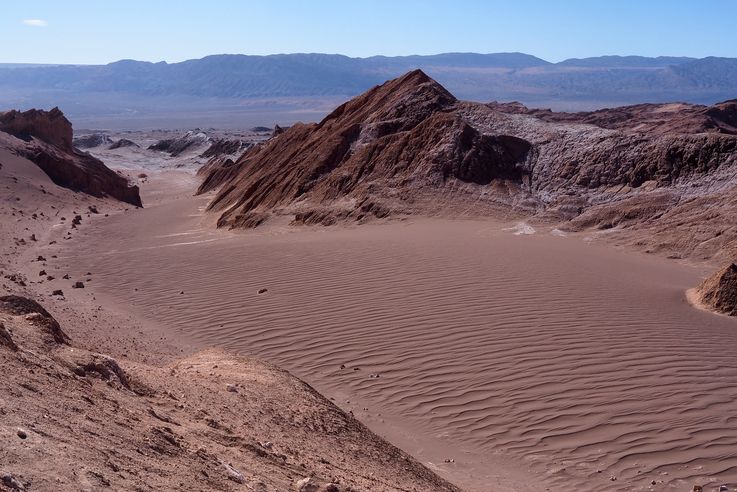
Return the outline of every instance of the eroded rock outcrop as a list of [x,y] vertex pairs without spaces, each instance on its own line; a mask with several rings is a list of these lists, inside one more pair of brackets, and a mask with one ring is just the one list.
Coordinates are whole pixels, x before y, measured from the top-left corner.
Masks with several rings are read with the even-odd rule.
[[[254,222],[252,218],[280,207],[292,208],[303,215],[315,207],[347,197],[346,206],[334,212],[339,215],[348,214],[359,220],[376,210],[399,209],[402,190],[442,186],[451,182],[473,183],[487,185],[497,179],[522,184],[527,173],[524,165],[531,146],[528,142],[510,135],[485,135],[457,113],[458,101],[439,84],[418,70],[373,89],[339,107],[318,124],[297,124],[266,143],[247,152],[236,163],[212,167],[205,177],[206,189],[216,185],[223,186],[209,208],[222,211],[220,226],[241,227]],[[370,195],[374,204],[361,214],[362,204]]]
[[0,114],[0,132],[16,138],[4,138],[2,142],[3,146],[38,165],[57,185],[99,197],[109,196],[124,202],[137,206],[142,206],[138,187],[129,184],[127,179],[105,166],[103,162],[89,154],[80,152],[73,147],[72,125],[57,107],[48,112],[35,109],[23,112],[11,111]]
[[34,137],[46,143],[65,151],[71,151],[73,139],[72,125],[59,108],[56,107],[49,111],[34,109],[22,112],[16,110],[0,113],[0,131],[4,132],[26,141],[30,141]]
[[564,112],[554,112],[548,109],[536,109],[528,108],[519,103],[488,103],[489,107],[500,112],[532,115],[539,119],[550,122],[581,123],[594,125],[602,128],[622,130],[631,132],[664,135],[673,134],[718,133],[737,135],[737,100],[730,100],[710,106],[681,103],[643,104],[603,109],[589,112],[568,113]]
[[[559,223],[569,229],[648,229],[647,239],[632,239],[650,250],[709,256],[723,249],[724,243],[737,238],[737,229],[728,227],[730,210],[737,212],[737,201],[724,197],[737,197],[737,153],[736,100],[708,107],[682,104],[642,105],[584,113],[555,113],[545,110],[531,110],[518,104],[483,104],[460,101],[419,70],[376,87],[340,106],[318,124],[297,124],[232,161],[213,162],[202,171],[204,181],[200,191],[219,190],[208,208],[218,214],[220,227],[246,227],[263,224],[273,215],[291,215],[295,224],[330,224],[340,221],[408,214],[437,215],[492,215],[496,217],[532,217]],[[723,202],[714,230],[703,231],[704,221],[695,203]],[[685,237],[673,237],[674,223],[686,231]]]
[[132,147],[136,147],[136,148],[140,147],[139,145],[128,139],[122,138],[112,143],[108,148],[108,149],[112,150],[121,148]]
[[737,316],[737,264],[732,263],[714,273],[703,282],[696,291],[703,305],[718,312],[733,316]]
[[112,141],[109,136],[103,133],[92,133],[94,134],[85,135],[78,137],[73,138],[73,145],[77,148],[84,149],[88,149],[98,147],[104,145],[110,145]]
[[196,131],[189,131],[182,135],[175,138],[161,140],[147,148],[150,150],[154,150],[167,153],[174,157],[178,156],[188,151],[208,145],[210,141],[207,135],[204,132]]

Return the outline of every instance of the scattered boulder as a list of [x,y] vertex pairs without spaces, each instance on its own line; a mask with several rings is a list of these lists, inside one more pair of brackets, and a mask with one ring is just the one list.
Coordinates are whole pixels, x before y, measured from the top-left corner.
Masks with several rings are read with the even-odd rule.
[[319,485],[312,477],[307,477],[300,480],[296,482],[296,490],[299,492],[319,492]]
[[52,292],[52,295],[57,296],[62,296],[64,295],[62,290],[61,289],[57,289]]
[[222,462],[223,467],[225,468],[228,479],[240,484],[246,483],[246,479],[243,474],[239,472],[239,471],[229,464],[225,462]]
[[72,371],[80,377],[93,376],[98,377],[104,381],[111,382],[127,389],[131,389],[131,384],[130,379],[126,373],[120,366],[116,360],[105,355],[94,353],[84,353],[72,361],[75,366]]
[[3,485],[13,491],[19,492],[23,492],[27,489],[12,475],[8,473],[3,473],[0,478]]
[[72,286],[72,288],[79,289],[85,288],[84,283],[81,281],[76,281]]

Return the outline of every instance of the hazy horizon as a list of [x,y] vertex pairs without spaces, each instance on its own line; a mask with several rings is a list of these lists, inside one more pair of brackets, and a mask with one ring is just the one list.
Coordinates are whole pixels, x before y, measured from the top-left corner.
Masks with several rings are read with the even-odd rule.
[[169,64],[174,64],[211,57],[226,56],[269,57],[301,55],[315,55],[338,56],[359,60],[364,60],[383,57],[388,58],[429,57],[444,55],[524,55],[531,56],[552,64],[559,64],[570,60],[600,58],[632,58],[636,57],[653,59],[664,58],[690,58],[694,59],[715,58],[737,58],[737,54],[733,57],[706,55],[702,57],[696,57],[685,55],[657,55],[649,56],[633,54],[617,54],[595,55],[583,57],[570,57],[560,60],[552,61],[536,54],[518,51],[510,52],[487,52],[459,51],[457,52],[442,52],[422,54],[414,53],[399,55],[376,54],[365,56],[351,56],[343,53],[313,52],[286,52],[262,54],[239,53],[235,52],[212,53],[197,57],[174,61],[141,59],[129,57],[105,61],[98,63],[45,63],[23,62],[8,62],[0,59],[0,65],[37,66],[44,66],[71,65],[75,66],[104,65],[127,61],[156,64],[160,63]]
[[226,0],[206,9],[192,1],[146,3],[138,0],[119,5],[81,0],[70,4],[44,0],[6,5],[0,25],[8,38],[16,40],[24,50],[8,49],[0,54],[1,63],[60,64],[104,64],[123,59],[173,63],[221,53],[258,55],[304,53],[337,53],[352,57],[429,55],[444,53],[527,53],[554,63],[573,58],[614,55],[637,56],[737,57],[737,48],[722,41],[731,37],[732,19],[737,16],[737,3],[724,0],[674,7],[671,1],[657,0],[643,3],[631,0],[606,4],[573,0],[553,3],[536,0],[515,3],[462,0],[455,2],[409,0],[398,4],[383,0],[344,3],[336,0],[316,4],[285,0],[278,10],[262,3]]

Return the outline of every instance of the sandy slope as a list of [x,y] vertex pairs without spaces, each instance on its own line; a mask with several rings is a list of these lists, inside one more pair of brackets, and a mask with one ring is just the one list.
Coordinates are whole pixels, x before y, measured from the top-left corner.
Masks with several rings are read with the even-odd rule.
[[[170,201],[89,227],[66,247],[58,262],[94,272],[96,295],[105,301],[129,304],[137,315],[166,325],[204,345],[218,345],[262,357],[296,374],[444,476],[471,490],[606,490],[689,490],[694,483],[737,483],[737,407],[737,332],[734,320],[693,309],[685,299],[684,290],[697,284],[705,269],[669,260],[612,250],[581,234],[562,237],[543,227],[533,234],[529,228],[490,222],[458,221],[424,221],[356,227],[297,229],[276,226],[246,233],[215,231],[202,212],[207,196]],[[160,186],[154,178],[144,195]]]
[[[248,490],[265,492],[378,490],[387,491],[457,490],[411,457],[370,432],[366,427],[295,377],[271,365],[218,350],[193,351],[187,340],[172,330],[132,316],[128,304],[99,298],[96,273],[85,269],[63,253],[80,247],[90,231],[112,230],[132,240],[135,233],[147,238],[142,230],[118,231],[119,218],[132,210],[125,204],[72,192],[57,186],[34,164],[0,148],[0,400],[0,491],[121,490]],[[147,191],[147,202],[153,205],[190,194],[196,185],[192,174],[171,171],[151,179],[157,188]],[[37,299],[43,306],[21,302],[7,294]],[[59,325],[66,335],[52,338]],[[112,238],[104,236],[94,239],[101,244]],[[75,282],[83,282],[85,288],[71,288]]]

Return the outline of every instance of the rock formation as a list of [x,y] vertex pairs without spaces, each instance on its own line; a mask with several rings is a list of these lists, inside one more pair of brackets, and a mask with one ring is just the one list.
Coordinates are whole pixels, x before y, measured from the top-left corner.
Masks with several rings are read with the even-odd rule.
[[76,148],[85,149],[93,148],[98,147],[104,145],[110,145],[112,142],[109,136],[103,133],[96,133],[73,138],[73,144]]
[[[339,107],[318,124],[297,124],[262,145],[252,148],[236,161],[213,165],[203,171],[204,181],[200,191],[220,189],[208,207],[219,214],[219,227],[245,227],[261,224],[272,215],[292,215],[295,223],[333,223],[339,220],[358,220],[404,214],[521,216],[566,223],[567,229],[651,227],[653,243],[647,247],[666,249],[674,245],[672,222],[680,222],[687,229],[685,250],[698,251],[706,239],[702,231],[688,230],[693,224],[703,224],[703,219],[695,216],[695,203],[736,195],[737,136],[733,135],[737,103],[730,101],[710,107],[683,105],[643,105],[589,113],[563,114],[527,109],[520,105],[480,104],[456,100],[447,90],[418,70],[376,87]],[[726,207],[713,232],[724,236],[705,252],[712,255],[724,239],[737,237],[735,228],[724,230],[730,222]]]
[[56,147],[64,151],[72,151],[73,134],[71,125],[59,108],[56,107],[47,112],[42,110],[33,109],[23,112],[13,110],[0,114],[0,131],[10,134],[25,141],[29,141],[34,137],[48,144]]
[[202,147],[208,144],[210,140],[205,133],[198,131],[188,131],[185,134],[175,138],[161,140],[147,148],[150,150],[154,150],[168,153],[173,157],[178,156],[187,151]]
[[216,138],[211,140],[211,145],[201,155],[201,157],[209,158],[214,157],[237,154],[251,147],[253,145],[238,139]]
[[139,145],[132,141],[127,139],[122,138],[112,143],[108,148],[108,149],[112,150],[120,148],[131,147],[139,147]]
[[137,186],[130,185],[126,179],[105,166],[103,162],[89,154],[80,152],[73,147],[72,125],[57,107],[48,112],[34,109],[25,112],[11,111],[0,114],[0,136],[6,135],[0,143],[16,154],[26,158],[40,167],[57,185],[99,197],[108,196],[136,206],[142,206]]
[[700,285],[697,291],[700,300],[704,306],[721,313],[727,314],[731,316],[737,316],[737,264],[731,262],[730,264],[711,275]]
[[577,113],[555,112],[548,109],[530,109],[519,103],[489,103],[490,108],[507,113],[532,115],[544,121],[591,124],[603,128],[662,135],[670,134],[720,133],[737,135],[737,100],[731,100],[710,106],[681,103],[657,104],[642,104]]

